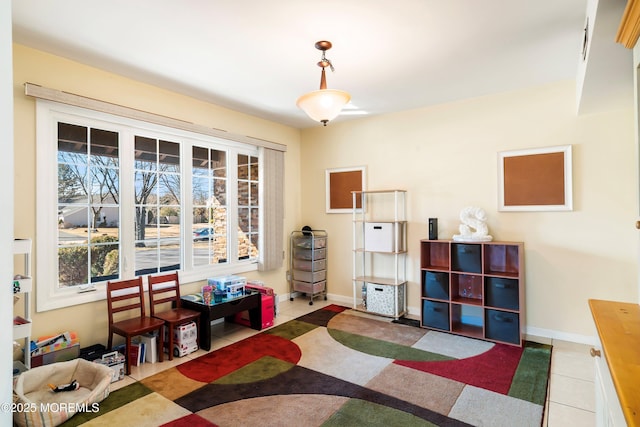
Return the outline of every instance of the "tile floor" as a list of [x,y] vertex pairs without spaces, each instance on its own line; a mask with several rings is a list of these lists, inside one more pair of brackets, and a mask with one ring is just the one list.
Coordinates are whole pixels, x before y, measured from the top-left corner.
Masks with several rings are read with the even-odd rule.
[[[594,364],[589,352],[590,346],[557,340],[528,338],[532,340],[553,345],[550,383],[543,427],[556,427],[574,425],[585,427],[595,426]],[[187,356],[169,361],[165,358],[164,363],[145,363],[138,367],[132,367],[132,372],[122,380],[112,384],[112,391],[158,372],[187,361],[206,353],[202,349]],[[231,323],[220,322],[212,325],[212,351],[248,337],[257,332],[252,329]],[[308,299],[297,298],[293,301],[286,300],[278,303],[278,313],[274,322],[276,326],[333,302],[316,300],[312,307],[308,303]]]

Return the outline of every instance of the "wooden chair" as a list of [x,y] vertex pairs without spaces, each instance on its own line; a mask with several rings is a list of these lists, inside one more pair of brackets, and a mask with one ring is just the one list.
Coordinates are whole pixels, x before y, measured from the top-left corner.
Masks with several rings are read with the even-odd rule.
[[[162,320],[152,317],[146,315],[145,310],[143,285],[141,277],[129,280],[111,281],[107,282],[107,295],[109,328],[108,349],[112,349],[112,343],[113,333],[125,337],[126,342],[125,346],[126,374],[130,375],[130,351],[132,338],[155,330],[159,331],[158,338],[158,358],[159,362],[163,362],[163,337],[162,330],[164,323]],[[128,312],[128,315],[123,314],[119,314],[118,317],[124,320],[114,321],[114,314]]]
[[[151,316],[163,320],[168,329],[167,340],[169,360],[173,359],[174,330],[176,326],[182,325],[194,321],[198,331],[200,327],[199,320],[200,316],[200,312],[180,307],[181,306],[179,277],[177,272],[172,273],[154,276],[148,276],[150,305],[150,312]],[[160,312],[156,312],[157,306],[171,302],[171,308]]]

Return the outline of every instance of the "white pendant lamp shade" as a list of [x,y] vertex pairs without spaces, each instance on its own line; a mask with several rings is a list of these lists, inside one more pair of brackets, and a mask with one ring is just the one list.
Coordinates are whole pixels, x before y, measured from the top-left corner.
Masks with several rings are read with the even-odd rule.
[[351,97],[349,93],[340,90],[326,89],[320,89],[303,95],[298,99],[296,105],[301,109],[313,120],[323,123],[332,120],[338,116],[345,105],[350,101]]
[[329,41],[320,41],[315,44],[316,48],[322,51],[322,59],[316,64],[322,69],[321,74],[320,89],[303,95],[297,100],[296,105],[301,109],[312,119],[322,123],[325,127],[327,122],[333,119],[339,115],[343,107],[349,102],[351,98],[350,94],[344,91],[328,89],[327,90],[325,68],[329,67],[333,70],[332,64],[325,56],[325,52],[333,46]]

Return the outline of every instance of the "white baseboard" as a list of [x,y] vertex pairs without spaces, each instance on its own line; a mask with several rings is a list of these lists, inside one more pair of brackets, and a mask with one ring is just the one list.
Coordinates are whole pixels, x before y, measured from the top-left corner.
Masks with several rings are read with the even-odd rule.
[[525,327],[525,333],[529,336],[542,337],[551,339],[564,341],[588,345],[597,345],[597,338],[593,336],[587,336],[585,335],[568,333],[560,331],[546,329],[533,327]]

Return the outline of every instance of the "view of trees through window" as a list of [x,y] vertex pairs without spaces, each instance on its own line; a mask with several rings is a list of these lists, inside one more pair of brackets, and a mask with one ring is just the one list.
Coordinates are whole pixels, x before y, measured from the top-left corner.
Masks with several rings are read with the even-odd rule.
[[[134,275],[140,275],[203,266],[210,266],[257,259],[259,236],[259,157],[228,147],[214,148],[189,142],[186,163],[181,157],[183,140],[125,133],[77,124],[57,122],[58,286],[64,287],[82,285],[120,278],[123,270],[122,249],[123,236],[134,245]],[[184,211],[192,213],[191,234],[184,237]],[[182,197],[185,179],[191,183],[191,196]],[[192,258],[184,265],[185,248],[188,244]],[[121,164],[126,158],[131,159],[128,166]],[[193,166],[183,171],[181,164]],[[124,175],[123,170],[131,171]]]
[[58,123],[58,249],[59,283],[63,286],[67,286],[117,278],[119,273],[119,158],[119,133],[70,124]]
[[134,151],[135,155],[134,172],[135,200],[135,270],[137,275],[154,273],[180,269],[182,252],[180,233],[181,215],[180,178],[180,147],[178,143],[144,137],[136,136]]

